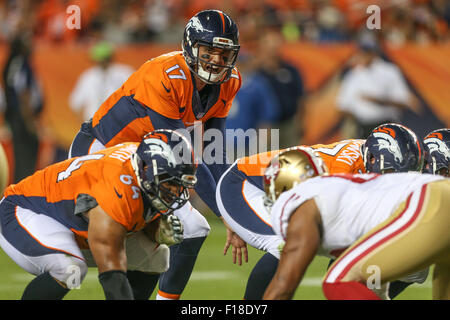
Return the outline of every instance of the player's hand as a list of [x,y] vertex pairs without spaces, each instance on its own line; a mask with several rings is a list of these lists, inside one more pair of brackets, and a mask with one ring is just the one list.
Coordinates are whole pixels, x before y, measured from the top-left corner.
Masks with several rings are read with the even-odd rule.
[[248,260],[248,253],[247,246],[246,242],[239,237],[234,231],[229,228],[227,228],[227,236],[226,243],[224,249],[224,254],[225,256],[227,252],[229,247],[232,246],[233,263],[236,264],[237,261],[239,265],[242,265],[242,255],[244,255],[244,259],[247,264]]
[[183,233],[184,229],[182,224],[178,217],[172,214],[168,214],[170,215],[162,216],[159,222],[159,227],[155,237],[156,242],[170,246],[179,243],[183,240]]

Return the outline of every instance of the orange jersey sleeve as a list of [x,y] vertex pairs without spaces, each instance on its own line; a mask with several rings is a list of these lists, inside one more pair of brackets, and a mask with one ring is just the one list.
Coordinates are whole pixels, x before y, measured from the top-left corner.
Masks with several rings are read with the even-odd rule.
[[330,174],[343,173],[366,173],[360,149],[365,140],[355,139],[341,141],[326,145],[320,144],[311,146],[323,159],[329,170]]
[[87,224],[81,217],[76,215],[78,201],[82,201],[80,196],[88,196],[94,199],[99,206],[113,219],[122,225],[129,232],[137,231],[145,226],[143,201],[134,171],[130,162],[131,155],[137,149],[138,143],[127,143],[114,147],[105,149],[99,152],[76,158],[72,158],[50,166],[37,172],[31,176],[14,185],[9,186],[5,191],[5,197],[10,201],[20,206],[42,214],[48,215],[60,222],[75,232],[80,231],[87,232]]
[[183,105],[186,102],[181,98],[185,95],[192,95],[191,91],[193,90],[191,74],[182,56],[179,52],[173,52],[158,57],[146,62],[141,68],[142,76],[136,86],[136,92],[134,98],[146,106],[164,116],[173,119],[180,119]]
[[[225,118],[228,114],[235,96],[241,85],[241,77],[239,71],[235,68],[230,79],[221,85],[212,85],[208,87],[208,98],[205,106],[202,102],[199,94],[195,87],[195,82],[181,52],[177,51],[162,55],[146,62],[117,90],[104,102],[93,116],[90,133],[107,147],[120,143],[130,141],[139,142],[145,134],[153,130],[167,125],[166,120],[180,120],[185,127],[192,127],[198,122],[203,123],[212,118]],[[178,122],[170,125],[179,126]]]
[[92,187],[92,195],[96,200],[100,207],[117,222],[121,224],[129,232],[133,232],[139,230],[145,226],[144,213],[144,208],[142,196],[135,174],[130,161],[131,156],[136,150],[139,144],[135,143],[126,143],[108,149],[99,153],[106,154],[102,165],[99,169],[98,174],[102,176],[102,179]]
[[286,149],[277,150],[265,152],[242,158],[237,160],[237,168],[242,172],[248,176],[263,176],[266,168],[272,159],[281,152]]
[[136,178],[132,172],[131,165],[128,160],[121,169],[114,166],[103,166],[103,173],[105,177],[104,183],[100,183],[93,186],[92,192],[99,206],[112,218],[119,223],[129,232],[133,232],[141,229],[145,225],[144,216],[144,210],[141,192],[137,184]]

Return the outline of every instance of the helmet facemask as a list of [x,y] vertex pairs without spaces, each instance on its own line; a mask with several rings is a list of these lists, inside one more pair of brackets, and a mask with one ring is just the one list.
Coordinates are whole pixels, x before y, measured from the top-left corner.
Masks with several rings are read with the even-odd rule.
[[156,160],[153,160],[151,165],[145,164],[137,154],[133,154],[132,159],[132,164],[138,179],[138,184],[143,193],[150,203],[152,208],[151,212],[146,213],[147,215],[151,214],[151,217],[147,217],[146,221],[151,220],[156,214],[167,215],[180,208],[189,200],[189,193],[188,189],[194,187],[197,180],[194,174],[171,175],[165,172],[158,172],[158,168]]
[[143,185],[147,195],[154,209],[158,210],[158,213],[164,214],[168,214],[182,207],[189,199],[189,193],[187,188],[183,185],[177,177],[171,177],[166,174],[156,175],[153,182],[145,181]]
[[[188,63],[188,67],[203,81],[209,84],[220,84],[227,81],[230,77],[236,62],[239,49],[240,48],[235,46],[229,47],[222,45],[213,45],[199,41],[192,48],[192,58],[190,59],[191,63]],[[205,48],[207,54],[211,54],[207,51],[213,51],[215,48],[223,50],[223,53],[218,53],[223,57],[225,64],[219,64],[213,63],[201,57],[205,54],[200,54],[201,47]],[[223,41],[227,41],[229,39],[222,39]]]

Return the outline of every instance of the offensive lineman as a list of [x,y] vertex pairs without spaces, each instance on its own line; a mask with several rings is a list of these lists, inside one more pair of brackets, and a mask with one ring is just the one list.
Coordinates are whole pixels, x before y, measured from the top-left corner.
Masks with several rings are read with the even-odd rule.
[[[86,275],[89,265],[98,267],[99,279],[107,299],[134,300],[134,294],[126,275],[127,269],[158,274],[167,270],[169,262],[169,248],[163,244],[171,245],[182,241],[183,226],[172,211],[184,205],[189,197],[188,188],[193,188],[196,182],[195,173],[196,168],[189,142],[183,137],[170,130],[158,130],[145,137],[141,143],[124,143],[89,155],[69,159],[41,170],[6,189],[0,204],[0,246],[21,268],[36,276],[25,288],[22,299],[55,300],[62,299],[71,289],[80,285]],[[174,153],[171,135],[178,135],[188,160]]]

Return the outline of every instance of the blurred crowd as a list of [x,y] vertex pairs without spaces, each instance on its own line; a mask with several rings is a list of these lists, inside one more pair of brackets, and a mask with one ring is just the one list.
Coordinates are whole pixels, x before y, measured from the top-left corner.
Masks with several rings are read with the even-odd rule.
[[[268,24],[276,24],[280,26],[286,39],[291,41],[304,40],[319,42],[339,42],[352,40],[364,26],[371,13],[366,11],[369,5],[377,5],[381,10],[381,36],[387,41],[398,44],[408,41],[423,43],[448,40],[450,21],[450,2],[445,0],[279,0],[32,0],[1,0],[0,5],[0,41],[5,41],[16,33],[31,30],[35,39],[54,42],[87,42],[101,38],[114,43],[146,42],[150,41],[177,42],[181,40],[180,34],[187,20],[199,10],[213,8],[222,9],[235,19],[240,28],[242,43],[250,42],[258,37],[260,28]],[[73,4],[79,7],[81,15],[80,28],[73,30],[66,28],[67,19],[75,12],[70,9]]]

